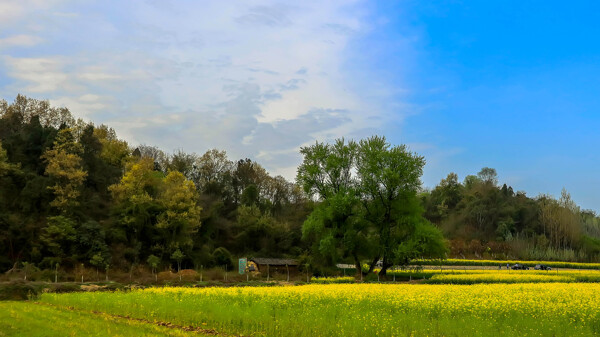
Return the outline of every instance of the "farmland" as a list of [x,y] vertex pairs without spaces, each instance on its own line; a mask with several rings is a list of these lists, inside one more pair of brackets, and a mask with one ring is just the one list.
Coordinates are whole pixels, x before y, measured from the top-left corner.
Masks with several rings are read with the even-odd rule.
[[49,337],[78,336],[192,336],[191,332],[168,328],[132,320],[121,319],[105,314],[93,314],[88,312],[59,309],[32,303],[20,302],[0,302],[0,336],[45,336]]
[[[288,283],[254,281],[221,288],[217,282],[209,286],[201,282],[188,283],[184,286],[151,287],[127,290],[57,293],[45,291],[25,302],[0,302],[0,336],[63,336],[66,330],[73,335],[164,336],[212,335],[275,336],[559,336],[587,336],[600,335],[600,270],[587,269],[519,270],[472,268],[465,266],[446,266],[442,268],[414,268],[389,270],[387,276],[376,283],[378,270],[364,278],[363,283],[351,276],[311,277],[310,283],[293,286]],[[73,282],[69,289],[76,290],[78,286]]]
[[600,333],[600,313],[597,308],[600,298],[600,285],[593,283],[528,283],[522,284],[437,285],[419,284],[349,284],[307,285],[294,287],[194,288],[169,287],[111,293],[101,292],[91,293],[43,294],[38,302],[61,308],[70,308],[107,313],[154,321],[169,322],[183,326],[199,326],[230,334],[266,336],[377,336],[549,336],[588,336]]
[[427,269],[425,270],[401,270],[388,272],[388,276],[396,277],[399,280],[421,280],[425,283],[446,284],[464,284],[487,283],[549,283],[558,282],[562,283],[581,282],[600,282],[600,270],[554,270],[550,271],[534,270],[509,270],[487,269]]
[[512,265],[517,263],[532,267],[538,264],[543,264],[555,268],[586,269],[600,269],[600,263],[581,263],[575,262],[553,261],[532,261],[510,260],[488,260],[476,259],[478,260],[470,259],[451,259],[439,260],[424,259],[412,261],[416,264],[431,266],[478,266],[476,267],[485,266],[497,267],[500,265],[504,265],[508,264]]

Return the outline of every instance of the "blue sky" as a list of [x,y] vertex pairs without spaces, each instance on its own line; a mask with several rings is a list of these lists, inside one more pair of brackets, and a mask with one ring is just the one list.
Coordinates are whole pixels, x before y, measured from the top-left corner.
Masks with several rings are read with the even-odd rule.
[[359,138],[382,133],[394,144],[405,143],[428,159],[423,182],[431,188],[450,172],[457,172],[461,179],[485,166],[497,168],[500,180],[533,197],[544,192],[558,197],[563,186],[583,208],[600,210],[600,179],[595,172],[600,159],[596,131],[600,125],[598,91],[600,79],[599,4],[593,1],[562,2],[556,1],[305,1],[298,3],[271,1],[133,1],[5,0],[0,2],[0,96],[10,101],[18,93],[49,100],[56,105],[67,106],[78,117],[109,125],[132,144],[154,144],[169,152],[178,149],[200,153],[214,147],[226,150],[232,158],[251,157],[273,172],[292,179],[300,159],[298,148],[318,140],[326,141],[341,137]]

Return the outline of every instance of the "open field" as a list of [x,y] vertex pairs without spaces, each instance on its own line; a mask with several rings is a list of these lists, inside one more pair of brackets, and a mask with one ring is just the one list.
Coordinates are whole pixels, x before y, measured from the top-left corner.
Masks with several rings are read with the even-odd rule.
[[553,270],[549,271],[533,270],[479,269],[426,269],[416,271],[406,270],[388,271],[388,279],[395,276],[397,280],[421,280],[426,283],[447,284],[501,283],[539,283],[558,282],[562,283],[581,282],[600,282],[600,270]]
[[166,321],[181,325],[203,326],[220,332],[261,336],[510,336],[592,336],[600,333],[600,311],[597,306],[600,301],[600,284],[547,283],[539,284],[422,285],[354,284],[316,285],[262,288],[253,287],[237,288],[152,288],[127,292],[103,293],[43,294],[39,301],[61,307],[71,307],[151,320]]
[[544,264],[553,268],[584,269],[600,269],[600,263],[583,263],[573,262],[551,261],[533,261],[511,260],[485,260],[463,259],[447,259],[441,260],[417,260],[412,263],[416,265],[431,266],[491,266],[496,268],[500,265],[502,266],[517,264],[522,264],[531,267],[535,266],[537,264]]
[[78,336],[200,336],[201,334],[186,331],[179,329],[174,329],[138,321],[114,317],[104,314],[98,314],[82,311],[69,310],[27,302],[0,302],[0,336],[43,336],[47,337]]

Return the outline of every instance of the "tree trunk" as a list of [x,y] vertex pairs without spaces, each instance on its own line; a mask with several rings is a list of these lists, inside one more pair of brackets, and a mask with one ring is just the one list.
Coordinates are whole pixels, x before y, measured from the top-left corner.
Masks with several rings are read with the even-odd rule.
[[388,258],[384,258],[383,262],[382,267],[379,273],[380,276],[385,276],[387,273],[387,269],[393,265],[386,259]]
[[379,256],[378,256],[374,258],[369,267],[369,269],[367,273],[368,274],[372,273],[376,265],[380,258]]

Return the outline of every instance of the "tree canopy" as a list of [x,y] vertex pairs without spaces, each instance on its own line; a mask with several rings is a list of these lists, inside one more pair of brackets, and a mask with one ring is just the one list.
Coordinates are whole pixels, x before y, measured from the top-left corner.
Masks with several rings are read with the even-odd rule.
[[333,144],[318,143],[301,149],[304,159],[298,170],[297,179],[308,193],[317,197],[321,202],[305,222],[303,228],[304,237],[313,242],[313,250],[331,263],[352,258],[358,273],[362,272],[362,259],[370,260],[371,271],[381,259],[381,274],[385,274],[387,269],[394,264],[407,264],[413,257],[444,257],[445,249],[443,238],[439,231],[424,218],[417,194],[421,184],[420,177],[425,163],[424,158],[408,151],[407,146],[391,146],[383,137],[373,136],[358,143],[339,139]]
[[73,118],[68,109],[52,107],[48,102],[19,95],[11,104],[0,99],[0,273],[23,261],[42,268],[79,268],[81,264],[103,268],[130,270],[135,265],[144,265],[156,272],[158,268],[187,268],[198,266],[231,265],[232,258],[239,256],[288,257],[299,258],[316,266],[333,266],[338,263],[352,263],[359,272],[366,263],[371,270],[379,265],[383,275],[391,265],[402,265],[421,257],[468,257],[553,259],[589,261],[600,258],[600,217],[593,211],[579,209],[565,189],[558,199],[544,194],[533,198],[502,183],[495,168],[484,168],[462,180],[452,172],[431,189],[423,188],[420,182],[426,160],[403,145],[392,145],[379,135],[357,141],[340,139],[330,144],[318,142],[299,151],[303,159],[294,182],[272,175],[259,163],[249,158],[230,158],[224,150],[208,149],[201,155],[180,150],[169,154],[154,146],[142,144],[133,146],[119,138],[112,128]]

